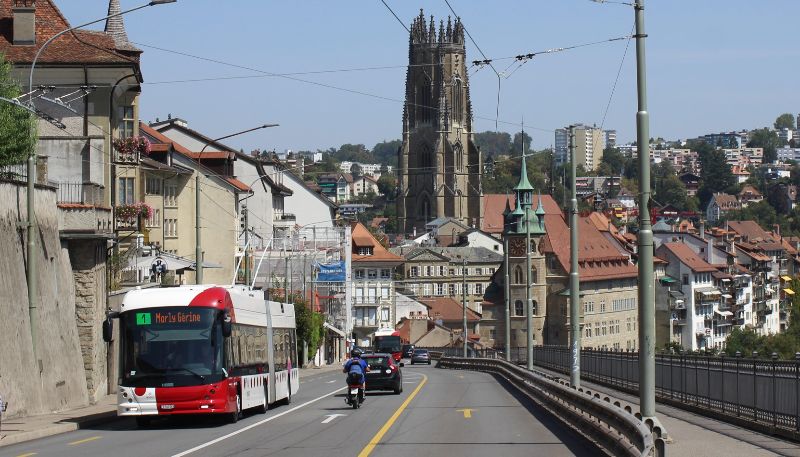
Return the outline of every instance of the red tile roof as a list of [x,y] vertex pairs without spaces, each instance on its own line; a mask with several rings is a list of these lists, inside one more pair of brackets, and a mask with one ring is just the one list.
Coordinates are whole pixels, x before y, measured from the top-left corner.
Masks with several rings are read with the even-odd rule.
[[[392,262],[403,263],[403,258],[390,252],[380,244],[364,225],[359,222],[351,222],[352,232],[352,238],[353,250],[352,261],[357,262]],[[372,255],[357,255],[358,247],[372,247],[373,251]]]
[[[117,49],[113,36],[104,32],[83,30],[77,30],[62,35],[50,44],[38,59],[37,63],[64,64],[128,64],[136,67],[138,73],[140,51],[130,51]],[[35,21],[36,45],[13,45],[13,12],[14,0],[0,0],[0,53],[4,53],[7,60],[19,65],[29,64],[45,41],[59,32],[72,27],[52,0],[36,0],[35,5]],[[100,16],[101,10],[94,16]]]
[[[515,195],[497,194],[485,194],[483,198],[484,213],[481,221],[481,230],[490,233],[502,233],[504,224],[503,213],[505,210],[507,197],[513,210],[515,203]],[[561,210],[551,195],[542,194],[541,197],[543,206],[547,214],[562,214]],[[538,203],[539,195],[533,195],[534,209]]]
[[669,251],[675,257],[695,272],[712,272],[717,271],[717,268],[702,259],[687,245],[683,243],[671,242],[662,244],[657,251]]
[[251,192],[252,190],[251,188],[244,183],[237,179],[232,177],[227,177],[226,180],[227,181],[235,187],[241,191],[247,192]]
[[[637,276],[637,268],[630,263],[628,256],[624,255],[599,231],[589,217],[579,217],[578,231],[579,247],[578,257],[579,265],[579,273],[581,281],[586,281],[633,277]],[[561,266],[562,270],[568,272],[570,268],[570,231],[562,215],[545,214],[545,223],[547,234],[544,238],[542,252],[555,254]]]
[[[428,308],[428,316],[434,320],[440,319],[444,322],[453,321],[463,321],[463,305],[450,297],[438,297],[436,298],[424,299],[419,301]],[[480,315],[467,307],[467,318],[468,322],[480,321]]]
[[750,220],[748,221],[731,221],[727,222],[728,229],[738,234],[747,240],[752,242],[759,240],[772,240],[772,236],[754,221]]

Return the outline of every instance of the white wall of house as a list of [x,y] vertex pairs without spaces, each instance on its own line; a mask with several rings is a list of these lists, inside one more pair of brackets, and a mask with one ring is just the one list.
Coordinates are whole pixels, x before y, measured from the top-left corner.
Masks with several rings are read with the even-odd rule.
[[284,198],[285,212],[294,214],[296,218],[296,224],[300,226],[312,225],[318,228],[328,228],[333,227],[334,216],[330,202],[327,198],[308,188],[299,177],[290,172],[277,170],[274,165],[265,165],[268,174],[277,182],[281,183],[292,191],[294,195]]
[[[270,186],[263,181],[255,164],[239,158],[234,163],[234,175],[241,181],[251,187],[254,194],[242,202],[248,206],[248,225],[258,237],[250,242],[252,247],[263,247],[262,244],[267,242],[273,235],[273,227],[275,215],[273,205],[273,192]],[[243,237],[240,237],[240,245],[244,245]]]
[[503,245],[502,241],[485,233],[474,231],[466,235],[469,247],[483,247],[489,250],[500,254],[504,253]]

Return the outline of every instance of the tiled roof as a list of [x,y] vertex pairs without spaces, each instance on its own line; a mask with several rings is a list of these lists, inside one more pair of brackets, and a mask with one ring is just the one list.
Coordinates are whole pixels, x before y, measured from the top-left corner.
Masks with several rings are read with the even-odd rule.
[[717,206],[721,208],[726,209],[736,208],[739,206],[739,202],[735,196],[723,193],[713,193],[713,199]]
[[[418,300],[429,309],[428,314],[429,318],[435,320],[440,319],[445,322],[450,321],[459,321],[463,320],[463,308],[462,304],[449,297],[438,297],[434,298]],[[480,315],[467,307],[467,318],[468,322],[480,321]]]
[[[481,229],[486,232],[491,233],[502,233],[504,224],[503,214],[506,204],[506,197],[510,202],[512,209],[515,204],[515,196],[503,194],[485,194],[483,197],[484,214],[481,220]],[[562,214],[561,210],[551,195],[542,194],[541,198],[546,214]],[[534,209],[538,203],[539,195],[533,195]]]
[[[37,63],[63,64],[127,64],[135,66],[138,72],[140,51],[124,50],[118,48],[112,35],[105,32],[82,30],[75,30],[59,37],[48,46],[39,58]],[[32,61],[42,44],[49,38],[71,26],[52,0],[36,0],[35,19],[36,45],[13,45],[13,17],[12,8],[15,0],[0,0],[0,52],[5,54],[6,59],[18,65],[28,64]],[[100,11],[94,16],[100,16]]]
[[[391,262],[402,263],[403,258],[390,252],[379,243],[364,225],[359,222],[351,222],[352,232],[353,251],[352,258],[352,262]],[[361,247],[372,247],[373,251],[372,255],[361,255],[357,254],[359,245]]]
[[751,241],[762,240],[772,240],[772,236],[754,221],[750,220],[748,221],[731,221],[727,222],[728,229],[738,234],[744,238]]
[[[624,255],[607,240],[603,235],[587,217],[580,217],[578,226],[579,252],[579,273],[581,281],[601,280],[605,279],[635,277],[637,273],[637,268],[629,262],[628,256]],[[545,223],[547,232],[542,247],[543,252],[555,254],[563,270],[567,272],[570,270],[570,231],[562,215],[545,214]]]
[[252,190],[251,188],[244,183],[237,179],[232,177],[227,177],[226,180],[227,181],[239,190],[245,192],[251,192]]
[[389,221],[389,218],[385,217],[374,217],[369,225],[373,228],[379,228],[381,224],[382,224]]
[[672,242],[663,244],[657,251],[668,251],[677,259],[686,265],[695,272],[712,272],[717,271],[717,268],[702,259],[687,245],[683,243]]
[[202,152],[190,152],[185,155],[195,160],[220,159],[235,159],[235,153],[230,151],[204,151]]

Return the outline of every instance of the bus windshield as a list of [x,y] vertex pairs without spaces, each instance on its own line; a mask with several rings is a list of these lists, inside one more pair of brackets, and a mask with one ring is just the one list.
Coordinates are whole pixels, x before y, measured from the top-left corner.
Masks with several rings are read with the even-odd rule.
[[120,315],[120,326],[122,333],[122,385],[142,387],[166,387],[200,385],[221,381],[224,377],[223,362],[223,336],[218,311],[211,308],[165,307],[131,311]]
[[386,352],[384,353],[400,352],[401,350],[402,344],[400,336],[374,336],[374,347],[376,352]]

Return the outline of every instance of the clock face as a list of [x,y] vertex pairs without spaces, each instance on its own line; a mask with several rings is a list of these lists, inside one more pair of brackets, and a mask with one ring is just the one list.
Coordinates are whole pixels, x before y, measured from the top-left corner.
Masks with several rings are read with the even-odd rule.
[[525,239],[519,238],[512,238],[509,242],[509,255],[516,257],[524,257],[526,253],[526,244]]

